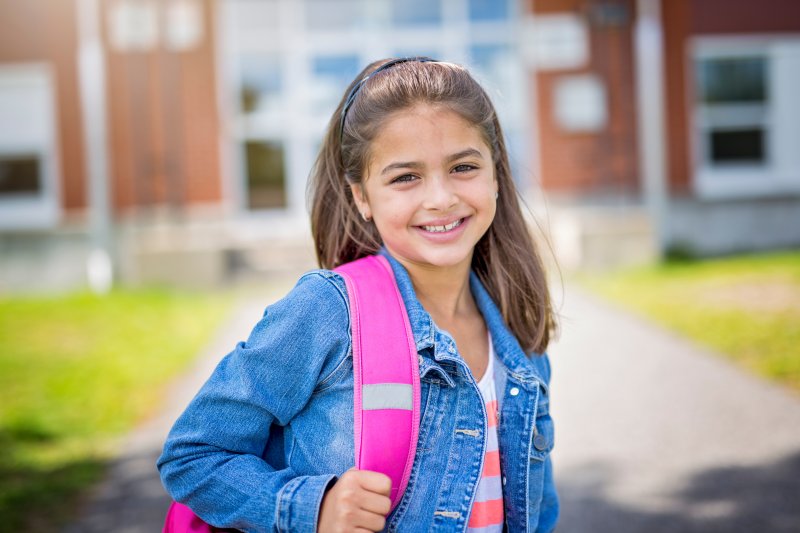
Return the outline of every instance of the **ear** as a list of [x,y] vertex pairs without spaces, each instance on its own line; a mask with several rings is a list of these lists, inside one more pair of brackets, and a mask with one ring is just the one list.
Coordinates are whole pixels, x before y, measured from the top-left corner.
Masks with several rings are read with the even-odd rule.
[[371,212],[367,198],[362,186],[359,182],[355,184],[350,184],[351,191],[357,207],[363,218],[367,220],[371,218]]

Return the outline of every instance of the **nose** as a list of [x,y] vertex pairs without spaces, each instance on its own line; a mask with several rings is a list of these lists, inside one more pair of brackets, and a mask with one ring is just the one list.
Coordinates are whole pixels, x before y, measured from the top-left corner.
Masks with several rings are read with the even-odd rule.
[[425,200],[423,205],[426,209],[442,211],[446,211],[455,206],[458,202],[458,196],[451,180],[446,176],[436,176],[429,179],[425,192]]

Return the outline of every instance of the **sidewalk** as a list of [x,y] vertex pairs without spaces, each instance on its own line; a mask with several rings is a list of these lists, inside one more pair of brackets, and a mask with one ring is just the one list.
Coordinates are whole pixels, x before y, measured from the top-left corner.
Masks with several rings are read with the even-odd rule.
[[[800,398],[737,369],[722,359],[686,341],[568,286],[561,321],[562,339],[551,347],[553,412],[557,430],[553,461],[563,509],[558,533],[769,532],[800,531]],[[131,433],[104,483],[95,489],[82,520],[66,529],[67,533],[117,532],[132,533],[160,531],[169,500],[161,486],[154,464],[168,429],[216,364],[238,341],[245,338],[271,299],[243,302],[191,371],[176,384],[161,416]],[[290,286],[283,285],[275,294],[284,294]]]
[[556,424],[556,444],[553,455],[555,476],[563,504],[559,533],[588,532],[795,532],[800,531],[800,397],[747,374],[715,354],[567,286],[563,311],[561,340],[551,347],[553,416]]

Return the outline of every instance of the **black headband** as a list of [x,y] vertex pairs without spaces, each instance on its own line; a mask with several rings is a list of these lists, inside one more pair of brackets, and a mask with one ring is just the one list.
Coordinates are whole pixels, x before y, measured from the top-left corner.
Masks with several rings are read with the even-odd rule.
[[348,94],[341,113],[340,138],[342,137],[347,113],[362,86],[374,75],[380,72],[388,69],[398,64],[414,61],[421,62],[438,62],[434,59],[423,56],[410,57],[396,58],[388,61],[376,69],[366,75],[354,85]]

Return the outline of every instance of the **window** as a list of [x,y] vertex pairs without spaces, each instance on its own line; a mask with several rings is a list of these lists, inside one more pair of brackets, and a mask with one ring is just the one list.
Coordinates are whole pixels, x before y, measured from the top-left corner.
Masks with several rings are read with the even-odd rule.
[[[490,95],[495,105],[504,109],[503,101],[512,100],[518,96],[518,92],[522,90],[521,71],[516,66],[516,58],[508,44],[482,44],[474,45],[469,48],[469,64],[478,79]],[[508,116],[499,111],[502,123],[508,122]]]
[[391,10],[393,23],[398,26],[411,26],[440,25],[442,22],[442,17],[441,0],[412,0],[402,1],[396,0],[391,2]]
[[481,45],[475,45],[470,48],[471,65],[483,72],[490,72],[496,69],[498,63],[502,61],[504,57],[510,55],[510,50],[507,44],[483,44]]
[[285,115],[284,83],[279,55],[264,51],[243,53],[238,56],[239,76],[239,102],[241,117],[238,128],[243,188],[243,206],[252,210],[287,207],[287,191],[284,167],[284,147],[281,138]]
[[239,62],[241,75],[240,96],[240,105],[243,113],[260,113],[275,114],[281,109],[281,95],[282,81],[279,60],[277,56],[253,54],[240,55]]
[[313,82],[310,87],[312,100],[312,107],[315,115],[330,116],[348,85],[360,71],[359,57],[355,55],[344,55],[342,56],[327,56],[315,57],[312,62]]
[[0,159],[0,228],[38,228],[55,226],[58,222],[60,211],[55,143],[56,137],[53,86],[50,70],[46,64],[21,64],[0,65]]
[[800,152],[797,148],[797,140],[800,136],[800,102],[796,96],[800,84],[800,39],[769,36],[744,36],[740,37],[698,37],[692,42],[694,111],[693,115],[694,185],[699,196],[712,198],[780,194],[800,191]]
[[229,10],[230,21],[239,33],[257,33],[264,39],[271,39],[278,35],[278,30],[282,21],[279,0],[238,0],[224,3]]
[[553,92],[553,110],[555,122],[564,133],[602,133],[608,125],[608,109],[606,87],[601,78],[593,74],[560,75],[554,83]]
[[503,127],[511,164],[513,177],[521,190],[526,190],[530,174],[526,169],[529,162],[524,157],[528,150],[522,149],[527,138],[525,118],[526,114],[524,104],[528,96],[523,78],[525,74],[523,69],[518,68],[518,59],[512,47],[505,43],[482,43],[469,46],[469,66],[476,77],[487,91],[494,104]]
[[251,209],[260,209],[282,207],[286,207],[286,181],[284,167],[284,153],[282,144],[278,142],[250,140],[244,143],[247,179],[247,196],[248,200],[247,207]]
[[[228,152],[236,179],[226,191],[234,205],[244,210],[286,206],[292,214],[302,209],[304,184],[317,152],[314,148],[348,84],[369,61],[387,57],[424,55],[443,60],[466,63],[472,51],[503,122],[506,134],[527,138],[528,79],[516,49],[518,1],[502,0],[229,0],[219,3],[221,39],[220,84],[224,91],[223,112],[231,112],[226,130],[231,136]],[[281,216],[279,212],[264,215]]]
[[765,161],[764,136],[764,128],[742,129],[738,128],[733,130],[719,130],[710,132],[710,149],[709,153],[710,159],[714,164],[747,162],[758,163]]
[[37,155],[20,154],[12,155],[4,155],[0,154],[0,196],[6,197],[26,195],[37,195],[41,191],[40,160]]
[[359,0],[306,0],[305,13],[307,27],[313,31],[321,31],[339,30],[363,27],[365,23],[365,10]]
[[508,0],[469,0],[468,4],[469,14],[469,19],[473,22],[502,21],[509,18],[509,4]]
[[428,47],[397,47],[391,55],[394,57],[427,57],[436,60],[443,60],[443,55],[434,48]]
[[758,56],[720,57],[704,58],[697,61],[696,66],[697,93],[700,101],[700,143],[704,165],[714,167],[729,165],[765,165],[769,162],[765,138],[769,126],[767,121],[769,104],[768,89],[768,57]]

